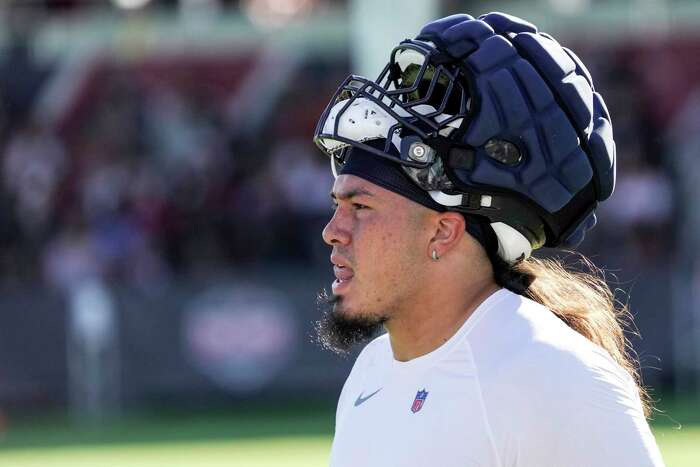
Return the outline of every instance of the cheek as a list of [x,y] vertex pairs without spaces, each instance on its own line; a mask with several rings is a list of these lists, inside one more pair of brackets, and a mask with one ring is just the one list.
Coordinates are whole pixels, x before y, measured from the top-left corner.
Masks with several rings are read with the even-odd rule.
[[403,228],[389,228],[385,225],[376,224],[366,226],[362,239],[358,239],[358,246],[362,241],[361,255],[359,266],[366,272],[365,279],[385,292],[389,292],[410,285],[410,278],[414,277],[420,248],[416,238]]
[[392,261],[395,250],[399,249],[399,242],[398,233],[394,229],[388,228],[383,222],[367,222],[355,236],[356,252],[361,255],[365,266],[379,266],[383,263]]

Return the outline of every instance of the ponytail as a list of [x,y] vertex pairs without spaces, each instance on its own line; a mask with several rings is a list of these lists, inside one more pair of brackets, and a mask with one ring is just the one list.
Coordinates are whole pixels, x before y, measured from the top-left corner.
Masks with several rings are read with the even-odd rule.
[[632,326],[632,317],[627,306],[616,300],[613,293],[605,281],[603,272],[582,255],[577,255],[582,269],[571,270],[559,259],[540,259],[532,257],[511,266],[494,254],[491,259],[497,284],[518,294],[538,302],[550,310],[571,328],[607,351],[614,360],[631,375],[636,384],[645,415],[649,416],[651,408],[648,394],[642,386],[635,353],[623,332]]

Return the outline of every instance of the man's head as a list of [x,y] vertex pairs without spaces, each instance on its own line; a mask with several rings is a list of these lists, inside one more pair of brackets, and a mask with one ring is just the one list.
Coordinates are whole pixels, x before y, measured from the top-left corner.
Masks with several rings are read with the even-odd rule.
[[[336,268],[340,279],[350,279],[337,284],[336,316],[373,318],[379,322],[392,320],[391,311],[416,298],[431,271],[431,242],[438,217],[461,219],[470,235],[460,231],[461,239],[472,239],[482,257],[513,264],[528,257],[532,250],[545,246],[576,245],[595,224],[595,205],[611,195],[615,178],[615,150],[610,119],[601,95],[594,91],[591,76],[576,55],[526,21],[499,12],[475,18],[468,15],[454,15],[426,24],[415,39],[404,41],[392,51],[389,63],[376,81],[352,75],[341,85],[321,117],[315,133],[315,143],[329,156],[336,179],[336,200],[364,186],[366,191],[385,190],[394,209],[373,218],[361,208],[352,217],[340,208],[324,235],[344,267]],[[371,158],[382,163],[357,163]],[[352,232],[354,226],[362,229],[361,235]]]
[[315,142],[330,158],[335,169],[342,168],[351,149],[358,148],[399,165],[421,189],[442,207],[488,218],[498,240],[498,256],[511,263],[530,256],[531,251],[543,246],[575,246],[595,223],[595,206],[612,195],[615,179],[615,148],[610,117],[601,95],[594,90],[590,74],[577,56],[528,22],[502,13],[491,13],[475,19],[468,15],[454,15],[426,24],[415,39],[403,41],[392,51],[389,63],[376,81],[352,75],[341,85],[321,117],[315,133]]

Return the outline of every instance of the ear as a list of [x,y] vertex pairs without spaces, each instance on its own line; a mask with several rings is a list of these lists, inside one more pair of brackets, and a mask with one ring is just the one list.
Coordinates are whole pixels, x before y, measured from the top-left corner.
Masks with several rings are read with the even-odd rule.
[[464,217],[460,213],[454,212],[445,212],[437,214],[434,235],[431,239],[428,246],[428,256],[432,257],[433,251],[436,251],[438,257],[442,257],[449,251],[459,244],[465,234],[466,225]]

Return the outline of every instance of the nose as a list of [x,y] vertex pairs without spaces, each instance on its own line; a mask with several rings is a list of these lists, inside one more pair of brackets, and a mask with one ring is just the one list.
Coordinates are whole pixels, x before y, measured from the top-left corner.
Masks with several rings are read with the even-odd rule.
[[350,235],[348,229],[342,225],[342,219],[341,208],[337,208],[333,216],[322,231],[322,237],[325,243],[331,246],[338,244],[347,245],[350,243]]

